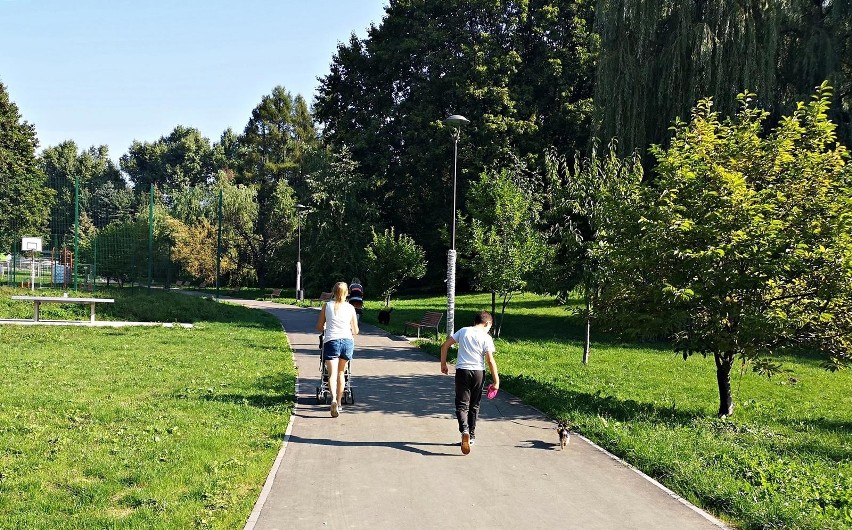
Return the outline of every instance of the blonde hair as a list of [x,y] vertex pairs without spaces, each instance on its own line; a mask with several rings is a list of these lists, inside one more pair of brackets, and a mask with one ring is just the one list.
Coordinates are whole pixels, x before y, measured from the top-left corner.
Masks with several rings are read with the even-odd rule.
[[348,285],[344,282],[337,282],[333,287],[333,298],[336,304],[341,303],[345,301],[348,294]]

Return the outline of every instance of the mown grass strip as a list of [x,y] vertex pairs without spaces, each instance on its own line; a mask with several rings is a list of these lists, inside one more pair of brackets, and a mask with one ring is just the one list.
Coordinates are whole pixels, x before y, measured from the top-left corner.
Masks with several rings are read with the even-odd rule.
[[[280,446],[293,407],[295,372],[282,330],[276,318],[260,312],[183,295],[143,290],[113,290],[108,295],[117,298],[106,319],[194,322],[195,328],[95,328],[0,326],[0,362],[4,368],[0,386],[0,520],[5,528],[239,528],[245,523]],[[55,306],[52,318],[75,318],[76,307]],[[7,289],[0,293],[0,309],[6,317],[20,309],[9,305]]]

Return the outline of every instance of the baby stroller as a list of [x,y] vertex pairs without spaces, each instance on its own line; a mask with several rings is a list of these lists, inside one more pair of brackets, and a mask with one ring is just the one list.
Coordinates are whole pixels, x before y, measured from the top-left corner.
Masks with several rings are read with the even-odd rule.
[[357,317],[359,320],[363,310],[363,288],[356,277],[349,287],[349,292],[348,301],[355,309]]
[[[316,388],[316,396],[317,404],[331,404],[331,396],[329,384],[329,376],[328,371],[322,357],[323,339],[323,335],[319,334],[320,365],[320,372],[321,376],[320,383]],[[355,404],[354,395],[351,386],[351,361],[347,363],[344,375],[343,404]]]

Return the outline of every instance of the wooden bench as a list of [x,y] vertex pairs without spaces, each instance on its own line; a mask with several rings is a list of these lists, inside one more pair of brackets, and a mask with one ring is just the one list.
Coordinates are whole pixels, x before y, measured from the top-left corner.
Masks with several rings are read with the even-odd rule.
[[309,302],[311,306],[313,306],[313,302],[317,301],[321,304],[329,301],[332,299],[332,293],[330,292],[322,292],[319,298],[311,298]]
[[80,298],[60,296],[12,296],[11,300],[34,301],[34,313],[33,322],[40,322],[40,303],[57,303],[90,304],[91,308],[90,317],[90,322],[95,322],[95,307],[97,303],[114,303],[114,299],[108,298]]
[[406,321],[403,334],[407,334],[408,328],[417,329],[417,338],[420,339],[420,330],[423,328],[434,329],[436,334],[436,339],[439,338],[440,333],[438,328],[443,317],[443,312],[432,312],[426,311],[424,315],[419,323],[415,322],[407,322]]
[[282,294],[282,290],[281,288],[277,288],[275,289],[271,289],[271,291],[269,295],[270,300],[276,297],[280,298]]

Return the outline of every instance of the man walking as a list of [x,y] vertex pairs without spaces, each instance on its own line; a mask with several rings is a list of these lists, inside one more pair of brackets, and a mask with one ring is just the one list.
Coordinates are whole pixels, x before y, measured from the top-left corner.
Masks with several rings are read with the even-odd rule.
[[458,343],[455,377],[455,409],[461,435],[461,450],[466,456],[470,451],[470,447],[475,441],[475,429],[484,383],[485,362],[487,362],[492,375],[494,390],[499,389],[499,376],[494,355],[495,349],[493,340],[489,334],[493,321],[491,314],[482,310],[474,317],[474,325],[462,328],[446,339],[441,348],[441,372],[448,375],[447,356],[449,348],[454,344]]

